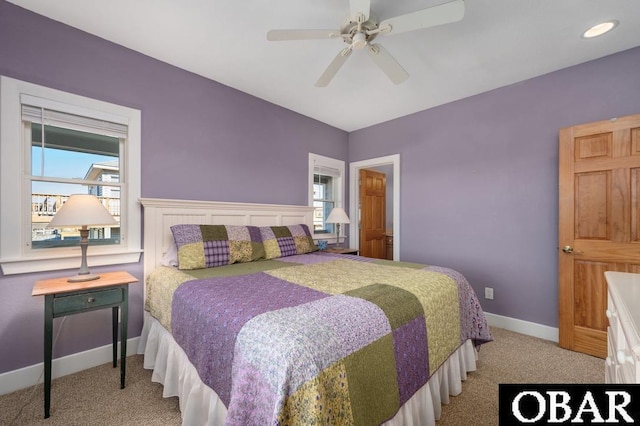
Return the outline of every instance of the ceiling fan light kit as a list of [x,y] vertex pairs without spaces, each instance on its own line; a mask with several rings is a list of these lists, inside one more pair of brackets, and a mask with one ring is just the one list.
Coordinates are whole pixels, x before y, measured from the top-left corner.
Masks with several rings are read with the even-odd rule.
[[315,84],[318,87],[326,87],[337,73],[353,50],[361,50],[366,47],[369,54],[375,64],[381,69],[394,84],[399,84],[408,79],[409,75],[395,59],[380,44],[371,44],[378,35],[392,35],[460,21],[463,17],[465,11],[464,0],[457,0],[395,17],[379,22],[375,16],[370,13],[370,0],[350,0],[350,17],[340,30],[272,30],[267,33],[267,40],[274,41],[342,38],[349,46],[341,50],[328,66]]
[[363,32],[358,32],[353,36],[351,45],[353,49],[363,49],[367,44],[367,37],[365,33]]

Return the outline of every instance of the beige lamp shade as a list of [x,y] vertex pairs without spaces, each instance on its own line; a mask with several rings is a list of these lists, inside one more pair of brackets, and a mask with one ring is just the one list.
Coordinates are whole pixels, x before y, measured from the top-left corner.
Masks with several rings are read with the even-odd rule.
[[96,196],[85,194],[73,194],[68,199],[64,205],[59,209],[47,227],[72,227],[117,225],[118,223],[105,207],[101,203]]
[[350,220],[343,208],[333,208],[326,220],[327,223],[332,223],[336,224],[336,247],[340,248],[340,225],[344,223],[350,223]]
[[335,207],[337,208],[333,208],[326,220],[327,223],[335,223],[339,224],[346,223],[350,223],[350,220],[343,208],[341,208]]
[[82,194],[74,194],[69,197],[64,205],[58,210],[47,227],[73,227],[80,228],[81,267],[77,275],[69,278],[68,282],[80,282],[100,279],[99,275],[90,273],[87,263],[87,249],[89,242],[88,238],[90,226],[100,226],[117,225],[118,223],[110,213],[94,195]]

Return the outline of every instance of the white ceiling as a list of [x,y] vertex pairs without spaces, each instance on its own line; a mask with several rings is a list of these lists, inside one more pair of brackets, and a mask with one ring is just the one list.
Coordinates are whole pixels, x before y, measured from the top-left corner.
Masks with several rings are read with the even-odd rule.
[[[268,42],[265,35],[269,29],[339,29],[349,14],[349,0],[56,0],[8,0],[15,4],[69,25],[347,131],[355,130],[631,48],[640,45],[640,0],[467,0],[465,17],[460,22],[396,35],[380,36],[375,40],[385,47],[410,75],[408,80],[396,87],[363,51],[355,51],[327,88],[316,88],[314,83],[338,52],[346,46],[341,39]],[[447,0],[372,0],[371,11],[382,20],[442,3]],[[612,33],[590,40],[581,38],[582,32],[592,25],[612,18],[621,22]]]

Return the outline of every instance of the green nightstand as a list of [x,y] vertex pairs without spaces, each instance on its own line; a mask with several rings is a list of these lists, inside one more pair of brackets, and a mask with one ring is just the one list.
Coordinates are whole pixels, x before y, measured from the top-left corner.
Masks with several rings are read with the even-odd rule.
[[48,280],[36,281],[31,296],[45,295],[44,320],[44,397],[44,418],[48,418],[50,414],[51,378],[53,318],[101,309],[112,308],[113,358],[113,367],[117,367],[118,315],[121,308],[121,363],[120,386],[122,390],[125,386],[127,326],[128,320],[128,285],[139,281],[127,272],[110,272],[100,274],[100,278],[92,281],[78,282],[68,282],[66,277]]

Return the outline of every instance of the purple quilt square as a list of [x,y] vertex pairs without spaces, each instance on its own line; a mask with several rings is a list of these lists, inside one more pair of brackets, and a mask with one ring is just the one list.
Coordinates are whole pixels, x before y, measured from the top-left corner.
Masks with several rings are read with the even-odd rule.
[[229,263],[230,256],[229,245],[229,241],[204,241],[205,266],[210,267],[225,265]]
[[292,237],[285,237],[283,238],[277,238],[277,239],[281,253],[281,256],[289,256],[297,254],[294,238]]
[[250,237],[250,241],[253,242],[262,242],[262,237],[261,232],[259,227],[253,226],[247,226],[248,229]]
[[400,404],[406,402],[429,378],[429,364],[426,333],[426,325],[424,316],[421,316],[405,324],[393,331],[394,345],[396,361],[396,365],[398,373],[398,382],[400,393]]

